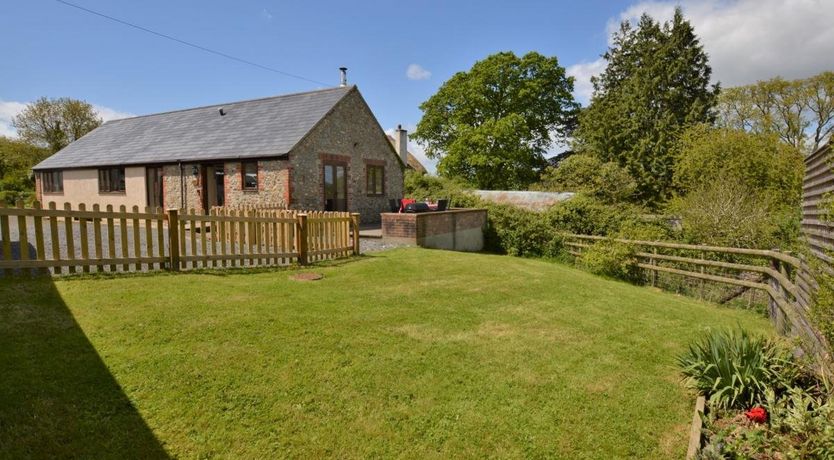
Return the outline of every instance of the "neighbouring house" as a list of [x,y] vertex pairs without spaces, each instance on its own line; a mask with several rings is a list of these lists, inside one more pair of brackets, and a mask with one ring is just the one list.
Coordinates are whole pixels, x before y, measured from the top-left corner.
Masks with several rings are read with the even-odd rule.
[[174,111],[107,122],[34,167],[38,200],[73,204],[154,207],[207,210],[214,206],[273,205],[294,209],[360,212],[364,222],[379,221],[379,213],[387,210],[389,200],[403,196],[403,171],[408,163],[407,132],[398,129],[396,142],[391,143],[356,86],[343,85],[335,88]]
[[[402,129],[401,125],[398,125],[394,135],[387,135],[389,141],[399,153],[402,146],[407,146],[407,134],[406,130]],[[427,174],[427,170],[412,152],[406,150],[407,162],[406,166],[411,169],[422,174]]]

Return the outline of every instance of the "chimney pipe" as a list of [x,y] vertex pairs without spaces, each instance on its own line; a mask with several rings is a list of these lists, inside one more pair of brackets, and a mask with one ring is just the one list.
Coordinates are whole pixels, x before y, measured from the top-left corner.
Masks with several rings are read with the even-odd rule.
[[347,68],[345,67],[341,67],[339,68],[340,72],[340,86],[343,87],[347,86]]
[[407,146],[408,138],[407,131],[400,126],[402,125],[398,125],[396,130],[395,137],[395,144],[396,150],[402,161],[408,167],[408,153]]

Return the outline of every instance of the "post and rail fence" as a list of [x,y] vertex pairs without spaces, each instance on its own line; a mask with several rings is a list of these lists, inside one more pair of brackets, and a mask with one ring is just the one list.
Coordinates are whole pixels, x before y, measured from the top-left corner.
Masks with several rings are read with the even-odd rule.
[[303,265],[328,259],[348,257],[359,253],[359,215],[355,213],[283,210],[279,209],[232,209],[214,208],[207,214],[189,210],[168,210],[121,206],[116,211],[110,204],[104,208],[79,204],[75,210],[68,202],[60,210],[53,201],[45,208],[36,201],[32,207],[25,207],[20,202],[14,207],[7,207],[0,201],[0,274],[22,273],[30,270],[50,271],[54,274],[166,270],[173,271],[206,268],[278,266],[296,263]]
[[631,240],[588,235],[564,234],[564,243],[569,253],[578,258],[596,243],[607,242],[629,245],[633,249],[634,265],[646,272],[650,283],[654,285],[660,273],[676,275],[704,282],[711,282],[761,291],[767,295],[769,317],[779,332],[785,335],[798,338],[804,352],[815,359],[823,372],[834,375],[830,345],[809,320],[809,311],[817,285],[807,260],[782,251],[684,244],[668,242]]

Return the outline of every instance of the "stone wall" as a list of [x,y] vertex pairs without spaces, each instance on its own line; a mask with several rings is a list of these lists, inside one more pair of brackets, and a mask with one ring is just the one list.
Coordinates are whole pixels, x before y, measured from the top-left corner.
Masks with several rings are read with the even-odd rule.
[[179,165],[163,165],[163,201],[165,209],[178,209],[182,208],[200,210],[202,209],[202,202],[199,173],[195,176],[193,173],[194,164],[183,164],[183,169],[182,182],[180,179],[180,169]]
[[[291,208],[296,209],[319,210],[324,209],[323,174],[323,163],[328,162],[345,163],[348,180],[348,211],[360,213],[362,222],[380,222],[380,213],[388,210],[388,199],[403,197],[403,174],[402,163],[364,100],[358,91],[354,90],[344,97],[333,110],[290,154],[291,168]],[[366,168],[367,164],[379,164],[384,166],[384,192],[382,196],[368,196],[366,185]]]
[[[249,191],[242,189],[241,162],[224,162],[224,187],[225,205],[230,206],[237,206],[255,204],[286,205],[290,191],[289,187],[290,171],[288,160],[258,160],[258,190]],[[163,167],[163,201],[166,208],[183,208],[182,189],[185,193],[185,209],[202,210],[204,206],[202,177],[200,172],[195,176],[193,172],[195,163],[183,164],[183,183],[180,182],[180,170],[178,165],[167,165]]]
[[289,198],[289,162],[285,160],[259,160],[258,165],[258,191],[243,190],[242,184],[241,163],[237,162],[229,162],[225,164],[225,198],[227,206],[252,205],[256,204],[286,206]]

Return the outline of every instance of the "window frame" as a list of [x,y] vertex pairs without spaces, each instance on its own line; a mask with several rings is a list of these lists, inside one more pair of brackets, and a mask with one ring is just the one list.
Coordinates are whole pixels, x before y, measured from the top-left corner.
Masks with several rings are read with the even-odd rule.
[[98,190],[100,194],[126,194],[126,184],[125,167],[116,166],[115,167],[101,168],[98,169]]
[[[366,192],[367,196],[372,196],[377,197],[385,195],[385,166],[381,164],[372,164],[368,163],[366,166]],[[379,189],[377,189],[377,185],[379,185]]]
[[63,183],[63,172],[59,169],[54,171],[46,171],[41,173],[41,189],[42,193],[53,194],[63,194],[64,190]]
[[[258,160],[252,161],[242,161],[240,165],[241,183],[241,190],[251,192],[255,192],[259,191],[260,182],[259,167]],[[255,182],[254,187],[247,186],[247,165],[254,165],[254,176]]]

